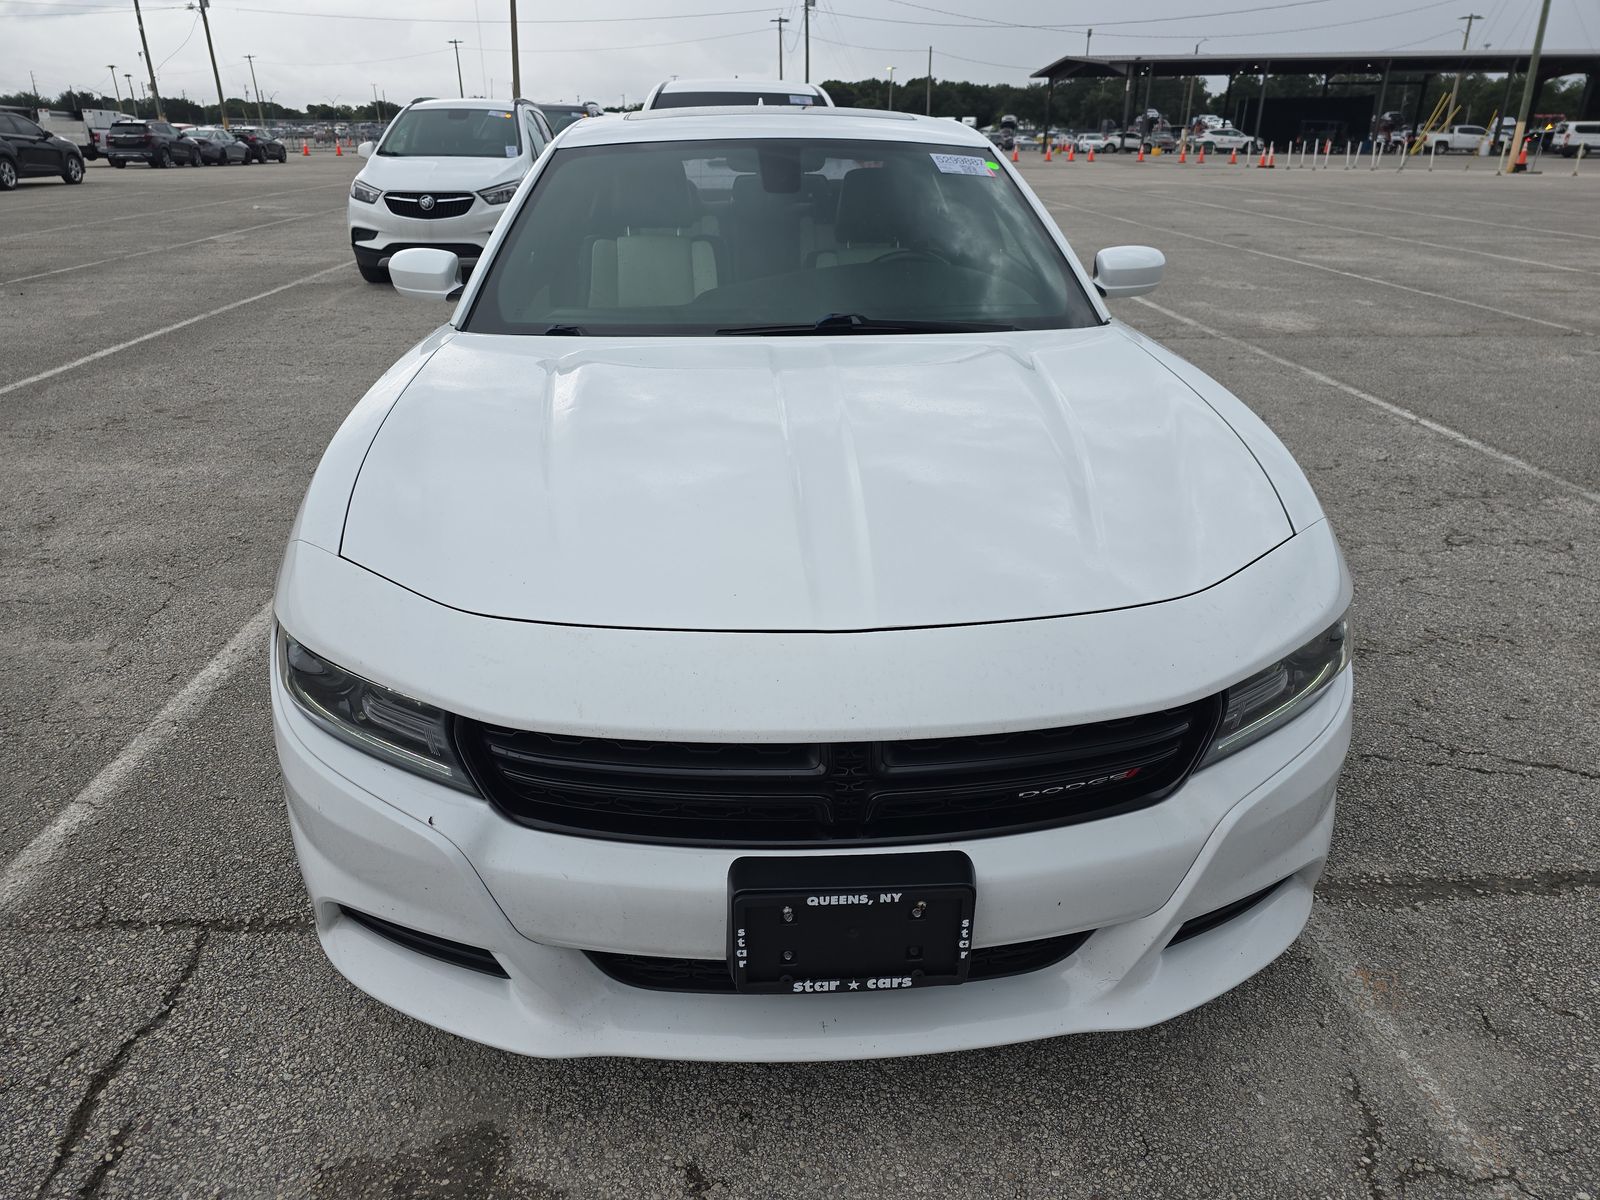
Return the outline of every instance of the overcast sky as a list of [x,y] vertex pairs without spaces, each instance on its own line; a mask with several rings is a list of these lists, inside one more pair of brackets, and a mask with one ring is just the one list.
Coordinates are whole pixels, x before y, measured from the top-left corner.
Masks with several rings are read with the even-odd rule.
[[[846,78],[922,76],[931,43],[936,77],[1019,83],[1057,56],[1084,51],[1086,29],[1093,27],[1093,53],[1183,52],[1204,37],[1203,52],[1445,49],[1460,46],[1464,0],[1103,0],[819,0],[812,16],[812,79]],[[455,59],[447,40],[458,37],[467,94],[507,96],[510,89],[508,0],[214,0],[209,12],[224,88],[231,97],[246,94],[251,53],[263,95],[286,104],[371,101],[373,84],[393,102],[456,92]],[[801,77],[801,0],[776,0],[762,8],[747,0],[520,0],[523,95],[538,100],[636,101],[665,76],[776,75],[778,15],[785,15],[785,75]],[[109,65],[144,79],[132,0],[0,0],[0,92],[26,90],[31,69],[41,92],[53,95],[68,87],[110,89]],[[199,15],[185,0],[140,0],[162,92],[216,102]],[[1485,17],[1472,28],[1472,46],[1512,49],[1531,45],[1538,0],[1474,0]],[[1554,0],[1546,45],[1554,49],[1594,48],[1600,23],[1597,0]]]

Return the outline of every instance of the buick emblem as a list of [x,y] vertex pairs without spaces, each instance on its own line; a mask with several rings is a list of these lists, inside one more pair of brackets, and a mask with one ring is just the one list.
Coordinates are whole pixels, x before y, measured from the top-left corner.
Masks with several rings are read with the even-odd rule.
[[419,198],[419,208],[423,211],[430,211],[435,207],[436,201],[432,195],[425,195]]

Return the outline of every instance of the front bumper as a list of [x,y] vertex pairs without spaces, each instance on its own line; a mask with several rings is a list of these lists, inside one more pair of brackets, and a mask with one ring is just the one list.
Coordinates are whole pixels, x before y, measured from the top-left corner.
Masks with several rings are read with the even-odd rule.
[[382,198],[370,205],[352,198],[347,200],[347,221],[356,258],[364,266],[381,267],[397,250],[415,247],[446,248],[464,259],[479,257],[508,205],[491,206],[476,196],[472,208],[460,216],[426,219],[399,216],[390,211]]
[[[1086,1031],[1141,1027],[1169,1019],[1228,990],[1272,962],[1303,928],[1331,837],[1337,779],[1350,738],[1351,678],[1348,670],[1305,715],[1248,749],[1194,775],[1178,793],[1150,809],[1055,830],[921,847],[964,850],[973,860],[978,889],[976,943],[987,947],[1094,929],[1092,936],[1064,962],[1026,975],[888,995],[744,996],[647,991],[614,981],[593,965],[583,950],[719,959],[724,953],[727,872],[733,858],[760,851],[630,844],[547,833],[513,826],[482,801],[429,783],[357,752],[310,725],[273,681],[274,722],[293,836],[323,945],[332,963],[357,986],[400,1011],[469,1038],[521,1053],[549,1057],[608,1055],[717,1060],[824,1060],[950,1051]],[[344,907],[492,953],[510,978],[497,978],[430,958],[387,939],[342,914]],[[1269,899],[1223,925],[1170,949],[1167,943],[1183,923],[1275,884]]]

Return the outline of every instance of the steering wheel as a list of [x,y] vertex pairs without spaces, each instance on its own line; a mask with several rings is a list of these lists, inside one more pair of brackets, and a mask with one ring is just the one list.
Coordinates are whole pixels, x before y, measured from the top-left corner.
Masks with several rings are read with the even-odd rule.
[[876,263],[883,263],[898,260],[921,260],[930,261],[947,266],[952,265],[949,260],[930,250],[910,247],[903,247],[892,250],[872,261]]

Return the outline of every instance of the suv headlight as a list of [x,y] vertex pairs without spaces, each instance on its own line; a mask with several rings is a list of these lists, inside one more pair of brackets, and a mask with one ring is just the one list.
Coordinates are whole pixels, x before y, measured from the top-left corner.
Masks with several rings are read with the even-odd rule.
[[485,200],[488,204],[496,206],[508,203],[515,194],[520,184],[519,182],[506,184],[478,192],[479,196]]
[[299,708],[314,724],[347,744],[394,765],[459,790],[478,794],[456,754],[450,731],[450,716],[444,711],[371,682],[341,668],[303,646],[280,628],[278,632],[278,663],[283,686]]
[[1307,709],[1334,680],[1350,661],[1348,621],[1347,615],[1293,653],[1227,690],[1225,711],[1213,742],[1201,764],[1201,768],[1240,750],[1275,731]]
[[352,182],[350,193],[351,198],[370,204],[375,203],[381,196],[382,192],[358,180]]

